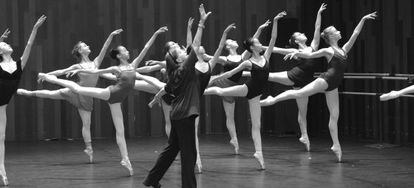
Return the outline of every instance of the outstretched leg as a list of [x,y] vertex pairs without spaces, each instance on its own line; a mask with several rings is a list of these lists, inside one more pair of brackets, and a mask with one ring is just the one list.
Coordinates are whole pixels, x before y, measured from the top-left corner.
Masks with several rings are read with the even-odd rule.
[[410,94],[408,93],[413,93],[414,91],[414,85],[410,86],[401,90],[397,91],[392,91],[388,93],[381,95],[380,98],[381,101],[385,101],[397,98],[401,96],[401,95]]
[[82,121],[82,135],[84,140],[85,146],[84,152],[88,155],[90,164],[91,163],[93,163],[93,150],[91,140],[91,134],[90,130],[91,120],[91,111],[87,111],[82,109],[78,109],[78,111]]
[[310,83],[304,87],[298,90],[288,90],[280,94],[275,97],[270,96],[265,99],[260,101],[261,106],[267,106],[272,105],[278,102],[291,99],[301,98],[308,97],[317,93],[325,91],[328,87],[328,85],[325,80],[321,79],[322,78],[317,78],[317,79]]
[[225,88],[215,87],[210,87],[206,89],[205,88],[204,95],[210,95],[227,96],[244,97],[247,95],[248,91],[248,89],[246,85],[244,83],[243,85],[239,85]]
[[342,152],[338,137],[338,128],[337,124],[339,117],[339,102],[338,89],[336,89],[325,93],[327,105],[330,113],[329,126],[330,133],[333,143],[333,147],[332,145],[331,149],[335,154],[337,157],[339,162],[341,162]]
[[132,166],[129,160],[126,142],[125,140],[124,129],[123,116],[121,107],[121,103],[116,103],[112,104],[109,104],[116,132],[116,139],[122,158],[121,165],[128,169],[131,176],[133,175],[133,171]]
[[60,100],[64,99],[61,95],[60,93],[65,90],[70,90],[67,88],[61,88],[63,89],[55,90],[37,90],[31,91],[24,89],[18,89],[16,93],[20,95],[27,96],[33,96],[41,98],[47,98],[51,99]]
[[260,169],[264,170],[265,168],[263,155],[262,151],[261,132],[261,107],[259,102],[260,98],[260,96],[256,96],[258,97],[253,98],[248,101],[249,103],[250,112],[252,125],[252,130],[251,130],[254,143],[255,151],[254,156],[258,162],[260,166]]
[[305,145],[307,151],[310,151],[310,143],[307,132],[307,111],[308,101],[308,97],[303,97],[305,98],[297,98],[296,100],[298,108],[298,122],[300,127],[301,135],[300,139],[298,140],[301,142]]
[[268,81],[275,82],[285,85],[289,86],[293,86],[294,84],[294,82],[293,82],[288,78],[287,71],[282,71],[284,72],[273,72],[269,73],[269,76]]
[[238,154],[239,148],[237,136],[237,132],[236,131],[234,118],[235,102],[231,103],[224,100],[221,101],[223,101],[223,105],[226,116],[226,125],[229,132],[231,138],[230,143],[234,146],[235,154]]
[[4,142],[5,140],[5,133],[6,129],[7,117],[6,112],[7,104],[5,105],[0,106],[0,175],[2,178],[3,183],[4,185],[8,185],[8,181],[6,173],[4,164],[5,148]]

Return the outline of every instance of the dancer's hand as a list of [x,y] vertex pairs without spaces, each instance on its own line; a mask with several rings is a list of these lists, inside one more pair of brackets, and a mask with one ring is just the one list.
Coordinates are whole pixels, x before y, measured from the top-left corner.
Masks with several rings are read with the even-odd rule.
[[211,76],[209,83],[209,85],[213,84],[218,81],[221,80],[220,75],[214,75],[216,76]]
[[297,53],[300,53],[298,52],[293,52],[291,53],[290,53],[284,56],[284,59],[285,61],[289,59],[290,60],[294,58],[297,58],[296,54],[297,56]]
[[206,12],[203,4],[201,4],[199,8],[200,16],[200,22],[201,20],[205,21],[212,12],[211,11],[207,13]]
[[231,30],[236,28],[235,23],[233,23],[228,26],[227,27],[224,31],[225,34],[226,32],[226,34],[231,31]]
[[79,73],[80,71],[80,69],[76,69],[78,70],[73,70],[66,73],[66,77],[68,78],[73,76]]
[[282,18],[288,14],[284,11],[281,12],[277,15],[274,17],[274,21],[276,21]]
[[9,37],[8,36],[10,33],[10,31],[8,27],[1,36],[0,39],[4,39]]
[[34,26],[35,29],[36,27],[36,29],[40,27],[45,21],[47,17],[44,15],[42,15],[37,21]]
[[124,29],[118,29],[114,31],[110,34],[113,36],[113,35],[117,35],[121,33],[123,30]]
[[188,28],[192,28],[192,23],[193,25],[194,18],[190,17],[188,20],[187,26]]
[[161,105],[162,96],[166,94],[165,90],[163,87],[154,97],[152,101],[147,105],[151,108],[152,108],[154,104],[159,103],[157,104]]
[[318,9],[318,14],[321,14],[325,9],[326,11],[326,8],[327,4],[323,3],[322,3],[319,10]]
[[38,79],[42,81],[49,81],[53,79],[54,79],[58,78],[54,75],[50,75],[45,73],[39,73],[38,75]]
[[366,15],[361,19],[366,20],[370,19],[374,20],[377,16],[377,12],[376,11],[374,12]]
[[165,32],[169,30],[168,29],[167,26],[164,26],[160,28],[154,33],[156,34],[160,34]]
[[263,24],[259,26],[259,29],[263,29],[269,26],[270,22],[271,24],[270,20],[265,20],[267,21]]
[[160,71],[162,74],[166,74],[166,68],[162,68],[161,70],[160,68]]

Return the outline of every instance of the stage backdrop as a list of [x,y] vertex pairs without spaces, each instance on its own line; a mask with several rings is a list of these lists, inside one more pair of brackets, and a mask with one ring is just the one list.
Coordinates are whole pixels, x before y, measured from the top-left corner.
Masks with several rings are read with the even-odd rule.
[[[27,66],[20,87],[31,90],[38,89],[58,89],[59,87],[48,83],[37,84],[36,77],[38,72],[46,72],[67,67],[76,62],[69,54],[73,46],[79,39],[91,46],[91,60],[98,54],[107,36],[115,29],[123,28],[124,32],[114,38],[112,46],[122,44],[131,51],[131,58],[135,58],[154,31],[165,24],[169,27],[169,32],[158,37],[145,59],[163,59],[162,48],[166,41],[173,40],[185,45],[186,22],[189,17],[195,17],[194,32],[198,21],[198,6],[202,1],[207,9],[213,12],[206,24],[202,42],[208,53],[213,54],[218,44],[223,29],[230,23],[236,23],[237,29],[231,32],[230,37],[240,42],[253,34],[258,26],[267,19],[271,19],[280,11],[287,10],[288,16],[280,21],[276,46],[284,47],[293,31],[305,32],[311,42],[316,14],[322,0],[211,0],[207,1],[191,0],[60,0],[0,0],[0,32],[9,27],[12,32],[7,42],[15,48],[14,59],[20,57],[35,21],[42,13],[48,16],[47,22],[40,28]],[[414,61],[414,20],[414,2],[409,0],[327,0],[328,8],[322,15],[322,29],[332,24],[342,31],[343,43],[352,33],[353,29],[364,14],[377,10],[379,14],[378,21],[367,21],[365,26],[349,55],[348,72],[382,72],[409,73],[414,71],[414,66],[408,63]],[[340,96],[341,114],[339,123],[341,138],[351,137],[359,139],[378,140],[380,122],[383,126],[385,141],[396,143],[408,143],[413,141],[413,132],[412,124],[414,118],[411,114],[413,100],[405,99],[380,104],[376,97]],[[7,140],[39,140],[49,138],[81,138],[81,122],[76,109],[65,101],[22,97],[16,96],[8,106]],[[162,111],[159,107],[148,108],[147,104],[153,95],[142,92],[136,92],[123,102],[126,137],[153,136],[164,136],[164,125]],[[286,101],[272,107],[262,108],[262,133],[276,135],[294,134],[298,132],[296,101]],[[219,97],[210,96],[203,99],[202,114],[200,122],[201,134],[227,134],[224,114]],[[327,132],[328,113],[323,95],[317,95],[310,98],[308,114],[310,136],[325,136]],[[105,138],[114,137],[114,129],[108,106],[105,101],[95,100],[91,129],[94,138]],[[235,118],[238,135],[249,135],[251,126],[248,105],[246,99],[240,97],[236,102]],[[379,81],[358,82],[346,80],[340,90],[365,91],[377,91]],[[271,61],[271,71],[284,71],[294,66],[285,63],[280,55],[273,55]],[[279,93],[290,88],[269,82],[266,95]],[[383,82],[384,91],[409,85],[401,82]],[[271,29],[269,26],[263,33],[260,39],[264,45],[268,44]],[[114,61],[106,56],[101,67],[116,65]],[[106,87],[112,83],[101,79],[97,87]],[[222,68],[218,66],[214,71],[218,73]]]

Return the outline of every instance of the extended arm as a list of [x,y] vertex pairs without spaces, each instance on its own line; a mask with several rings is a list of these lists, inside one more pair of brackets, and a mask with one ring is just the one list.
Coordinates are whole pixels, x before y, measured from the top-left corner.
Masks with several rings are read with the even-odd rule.
[[37,21],[32,30],[31,34],[29,38],[26,46],[22,56],[21,58],[21,62],[22,68],[24,68],[26,64],[31,51],[32,46],[34,41],[36,37],[38,28],[43,24],[46,19],[46,16],[42,15]]
[[321,20],[321,16],[322,12],[326,9],[326,4],[324,3],[323,2],[319,10],[318,11],[316,20],[315,25],[315,29],[313,39],[311,43],[311,46],[313,50],[318,50],[320,41],[320,34]]
[[211,69],[213,69],[214,68],[216,64],[219,59],[219,57],[225,44],[225,40],[226,42],[228,32],[232,29],[234,29],[236,28],[234,23],[232,24],[231,24],[225,29],[223,33],[218,47],[212,59],[209,61]]
[[285,13],[284,11],[275,16],[273,20],[273,24],[271,36],[271,40],[270,40],[268,49],[265,52],[264,56],[268,62],[271,55],[272,51],[276,41],[277,36],[277,32],[278,20],[286,15],[286,11]]
[[371,19],[375,19],[377,16],[377,12],[373,12],[373,13],[367,15],[362,18],[359,23],[354,30],[353,34],[352,35],[348,41],[342,48],[345,52],[346,53],[350,52],[349,51],[352,47],[360,33],[366,20]]
[[123,31],[122,29],[118,29],[118,30],[113,31],[109,36],[105,42],[99,54],[94,60],[95,65],[98,69],[101,64],[103,60],[107,50],[109,47],[114,36],[117,35]]

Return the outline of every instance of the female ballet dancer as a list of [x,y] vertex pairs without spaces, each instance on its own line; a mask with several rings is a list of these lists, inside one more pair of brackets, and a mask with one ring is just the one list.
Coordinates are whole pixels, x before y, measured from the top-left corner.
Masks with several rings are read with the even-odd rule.
[[167,85],[156,94],[154,99],[150,104],[151,107],[156,101],[159,102],[162,96],[168,92],[176,97],[172,100],[171,121],[172,125],[168,145],[160,155],[154,167],[152,168],[143,184],[146,186],[161,187],[159,182],[179,152],[181,153],[181,164],[182,168],[181,172],[183,188],[191,188],[197,186],[194,172],[194,168],[196,163],[195,128],[195,118],[199,115],[200,101],[200,83],[196,76],[195,64],[198,61],[197,56],[202,56],[198,53],[201,42],[201,37],[205,22],[211,12],[206,13],[202,3],[199,8],[200,16],[200,20],[197,31],[190,49],[189,54],[176,43],[171,41],[166,43],[166,52],[167,73],[169,79]]
[[[316,71],[320,71],[322,63],[307,59],[297,58],[299,64],[295,67],[288,71],[278,72],[273,72],[269,73],[268,81],[275,82],[289,86],[293,86],[296,90],[303,87],[311,82],[315,79],[313,76]],[[309,47],[306,45],[307,37],[302,33],[297,32],[293,33],[289,41],[291,47],[295,48],[285,48],[273,47],[273,53],[278,53],[284,55],[294,52],[301,51],[312,52],[318,49],[320,41],[320,34],[321,16],[322,12],[326,9],[326,4],[323,3],[319,9],[317,15],[313,39]],[[298,109],[298,121],[300,128],[301,132],[301,136],[298,140],[305,145],[307,151],[310,151],[310,143],[309,138],[307,132],[307,120],[306,118],[307,114],[308,96],[303,98],[297,98],[296,101]]]
[[117,75],[118,79],[116,84],[106,88],[86,87],[80,85],[72,81],[61,79],[59,79],[54,75],[39,73],[39,79],[47,81],[68,88],[74,92],[81,95],[92,97],[108,101],[116,131],[116,139],[122,158],[121,165],[128,169],[130,177],[133,175],[133,171],[132,166],[129,160],[126,143],[124,135],[124,130],[123,117],[121,107],[121,103],[128,95],[133,88],[136,79],[146,79],[136,72],[135,69],[142,60],[158,35],[167,31],[167,27],[162,27],[155,32],[145,46],[137,58],[134,59],[132,63],[128,63],[129,56],[129,52],[124,46],[119,46],[111,50],[110,55],[111,57],[119,62],[119,66],[114,66],[103,69],[78,69],[70,71],[70,75],[81,73],[98,74],[111,73]]
[[[82,135],[84,140],[85,146],[84,152],[89,158],[89,162],[93,164],[93,150],[91,140],[90,126],[91,122],[91,112],[93,108],[93,98],[88,96],[84,96],[76,93],[72,91],[68,88],[64,88],[56,90],[38,90],[30,91],[23,89],[18,89],[16,94],[27,96],[34,96],[42,98],[46,98],[58,100],[65,100],[74,105],[78,110],[82,123]],[[81,41],[77,42],[72,51],[72,55],[76,58],[77,62],[73,65],[67,68],[53,71],[46,74],[58,76],[64,75],[73,70],[80,69],[98,69],[100,66],[103,60],[107,50],[114,36],[119,34],[123,29],[119,29],[112,32],[107,39],[102,48],[98,56],[92,61],[90,60],[89,55],[91,52],[88,45]],[[99,75],[95,74],[78,74],[79,80],[78,85],[86,87],[96,87]]]
[[[6,110],[7,106],[13,95],[16,91],[23,72],[24,67],[25,67],[30,54],[33,43],[36,37],[38,28],[43,24],[46,19],[46,16],[42,15],[37,21],[34,26],[25,48],[23,54],[19,60],[15,61],[12,57],[13,50],[10,45],[2,41],[0,43],[0,104],[0,173],[4,185],[8,185],[8,181],[4,165],[4,158],[5,148],[4,144],[7,119]],[[6,38],[10,32],[7,29],[1,38]]]
[[322,33],[321,36],[331,47],[321,49],[315,52],[294,52],[285,56],[285,59],[294,57],[305,58],[314,58],[325,57],[329,63],[328,66],[328,70],[313,81],[299,90],[289,90],[282,93],[275,97],[270,96],[260,102],[262,106],[272,105],[278,102],[286,100],[307,97],[320,92],[325,92],[328,108],[330,113],[329,128],[333,144],[331,149],[335,154],[339,162],[341,162],[342,152],[338,137],[337,123],[339,116],[339,106],[338,87],[342,80],[347,64],[347,54],[350,50],[355,42],[366,20],[373,19],[378,15],[374,12],[363,17],[355,29],[351,37],[345,45],[341,47],[338,46],[338,42],[341,38],[340,31],[337,31],[335,27],[331,26],[327,27]]
[[273,25],[271,38],[268,49],[265,51],[264,55],[259,55],[262,51],[262,46],[257,38],[249,38],[244,43],[245,48],[253,55],[248,61],[244,61],[235,68],[221,75],[211,79],[211,82],[222,79],[228,78],[245,69],[250,69],[251,75],[251,79],[246,84],[234,86],[226,88],[212,87],[206,89],[204,93],[205,95],[209,95],[213,94],[221,96],[231,96],[246,97],[249,102],[250,111],[252,122],[252,136],[256,150],[254,156],[260,165],[260,169],[264,170],[265,166],[263,157],[261,139],[260,128],[261,124],[260,120],[261,116],[261,110],[259,102],[261,94],[262,94],[268,80],[269,70],[268,62],[277,37],[277,23],[279,19],[286,15],[286,12],[282,12],[273,18]]

